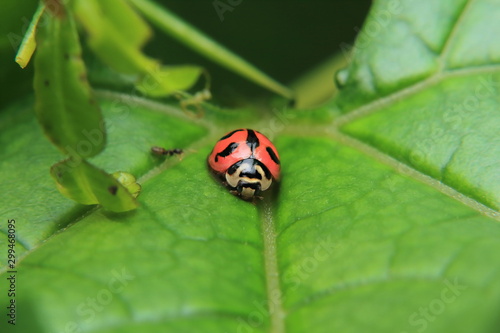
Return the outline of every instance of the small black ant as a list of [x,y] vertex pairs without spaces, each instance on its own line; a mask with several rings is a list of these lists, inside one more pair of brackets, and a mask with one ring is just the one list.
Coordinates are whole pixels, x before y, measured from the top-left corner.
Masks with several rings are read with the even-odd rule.
[[180,155],[184,152],[183,149],[179,149],[177,148],[168,150],[164,148],[156,146],[154,146],[151,148],[151,152],[156,155],[160,156],[162,155],[167,156]]

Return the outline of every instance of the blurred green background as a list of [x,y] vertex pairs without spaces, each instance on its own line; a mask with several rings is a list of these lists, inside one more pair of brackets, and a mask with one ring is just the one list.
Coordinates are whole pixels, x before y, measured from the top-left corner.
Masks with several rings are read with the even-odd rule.
[[[328,59],[339,50],[341,43],[352,43],[367,14],[371,1],[364,0],[354,1],[265,1],[243,0],[231,10],[224,13],[222,22],[215,8],[212,0],[184,1],[178,0],[172,1],[162,0],[157,1],[223,45],[244,58],[281,83],[288,84]],[[32,88],[33,65],[29,64],[23,71],[14,61],[18,45],[39,1],[33,0],[3,0],[0,16],[0,80],[2,95],[0,102],[3,106],[31,92]],[[159,59],[165,64],[198,64],[206,67],[211,75],[214,100],[225,106],[234,106],[252,102],[253,98],[273,96],[269,92],[215,64],[189,49],[177,41],[156,30],[154,36],[145,49],[146,54]],[[103,68],[86,52],[86,60],[93,86],[97,88],[109,86],[109,82],[102,82],[102,76],[91,74]]]

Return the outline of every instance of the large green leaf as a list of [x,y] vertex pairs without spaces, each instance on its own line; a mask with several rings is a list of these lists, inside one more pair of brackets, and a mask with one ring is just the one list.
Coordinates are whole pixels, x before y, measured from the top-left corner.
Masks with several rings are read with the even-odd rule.
[[[429,3],[425,1],[403,6],[377,37],[365,42],[361,48],[355,47],[354,57],[347,75],[346,93],[338,95],[337,102],[341,107],[365,103],[337,122],[345,132],[364,141],[465,194],[495,209],[500,209],[500,183],[495,175],[499,175],[500,167],[498,157],[500,153],[499,117],[500,95],[500,50],[494,36],[500,34],[500,6],[495,1],[458,1]],[[380,2],[374,9],[375,16],[366,23],[367,28],[380,22],[380,13],[391,13],[391,3]],[[427,51],[412,51],[409,57],[398,55],[401,49],[393,46],[402,44],[404,49],[423,48]],[[355,91],[363,97],[353,101],[346,98]],[[421,12],[421,16],[407,16],[416,11]],[[379,98],[372,102],[374,92]],[[489,33],[480,33],[487,28]]]
[[[9,196],[0,207],[2,232],[7,232],[6,219],[16,219],[18,259],[18,328],[33,332],[75,331],[90,332],[458,332],[497,333],[500,304],[500,265],[496,257],[500,250],[500,229],[498,207],[500,155],[494,129],[499,127],[498,64],[499,51],[495,43],[472,23],[498,22],[498,4],[488,0],[438,2],[429,0],[399,3],[398,11],[389,12],[394,1],[377,1],[364,28],[366,33],[387,9],[379,34],[372,35],[368,46],[354,51],[345,86],[329,107],[310,111],[284,110],[259,123],[255,113],[226,111],[208,108],[205,119],[190,119],[181,111],[168,106],[120,94],[101,93],[101,106],[107,121],[109,142],[104,152],[92,159],[92,163],[108,171],[123,170],[139,175],[143,187],[137,210],[124,214],[112,214],[75,205],[56,191],[47,169],[59,156],[43,137],[32,117],[31,101],[20,102],[0,114],[0,142],[8,143],[0,153],[1,187]],[[273,139],[282,157],[282,181],[274,202],[264,202],[256,206],[235,198],[212,179],[206,168],[206,157],[216,140],[228,129],[243,126],[258,128]],[[419,57],[422,40],[445,55],[433,54],[437,67],[431,70],[407,69],[403,63]],[[149,153],[153,145],[185,149],[184,158],[168,157],[164,160]],[[471,34],[482,40],[482,50],[463,54],[473,40]],[[472,110],[465,101],[476,96],[478,100]],[[384,71],[391,63],[406,71]],[[7,268],[3,260],[1,280],[5,281]],[[1,237],[0,248],[6,248],[6,236]],[[372,95],[362,89],[377,86]],[[1,298],[4,309],[9,299]],[[361,72],[371,67],[370,75]]]

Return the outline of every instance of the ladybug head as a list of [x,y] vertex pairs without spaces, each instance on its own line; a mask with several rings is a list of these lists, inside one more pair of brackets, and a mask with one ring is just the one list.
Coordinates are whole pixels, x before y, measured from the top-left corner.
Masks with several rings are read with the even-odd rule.
[[228,186],[232,189],[236,191],[239,196],[246,200],[249,200],[258,195],[263,191],[267,190],[270,186],[272,182],[272,177],[269,171],[262,163],[257,160],[252,158],[248,158],[240,161],[234,164],[227,170],[225,175]]
[[252,199],[254,197],[259,195],[261,191],[261,186],[260,182],[249,182],[242,180],[241,179],[238,183],[237,188],[236,186],[237,195],[241,196],[243,199],[248,200]]

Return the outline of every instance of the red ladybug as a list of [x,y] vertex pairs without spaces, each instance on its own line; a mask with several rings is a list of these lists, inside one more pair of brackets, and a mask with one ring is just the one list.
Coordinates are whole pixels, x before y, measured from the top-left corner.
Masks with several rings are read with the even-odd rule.
[[268,138],[259,132],[249,129],[237,129],[223,136],[216,144],[208,159],[209,166],[215,174],[219,176],[232,193],[239,196],[245,200],[251,200],[270,187],[273,179],[278,182],[280,178],[280,161],[278,153],[275,147]]

